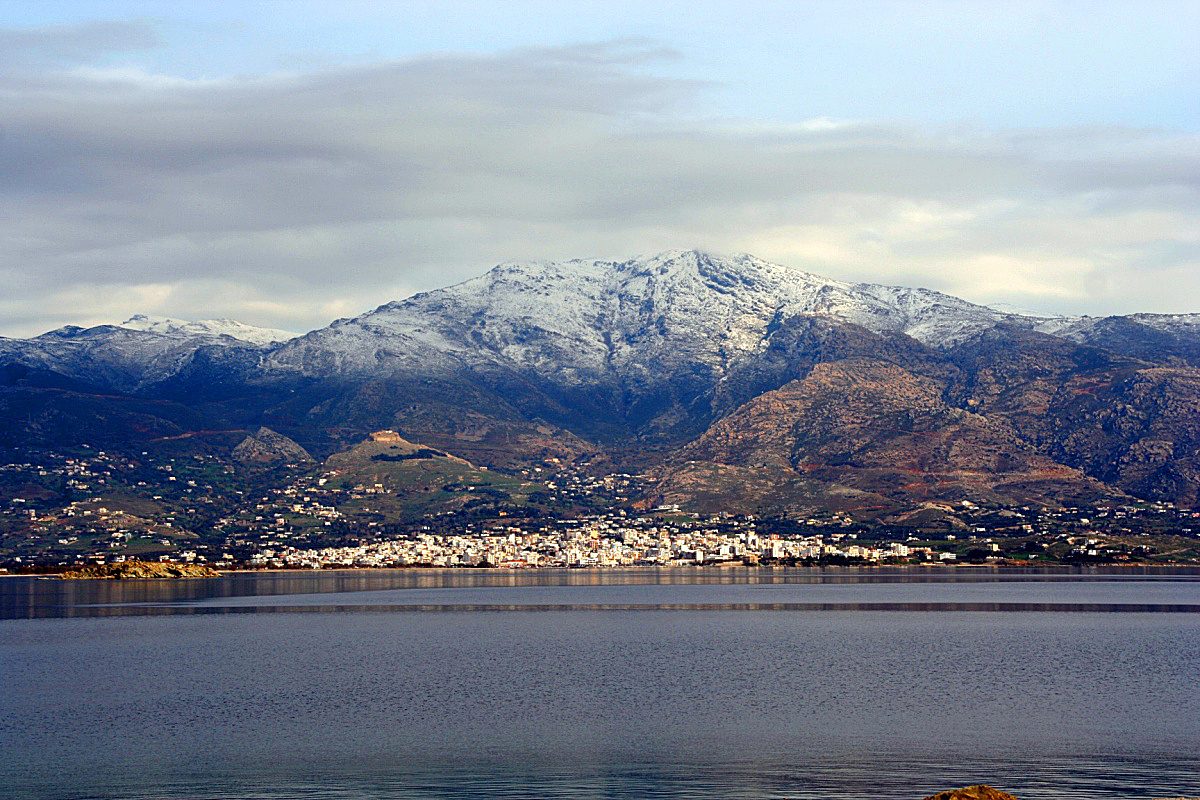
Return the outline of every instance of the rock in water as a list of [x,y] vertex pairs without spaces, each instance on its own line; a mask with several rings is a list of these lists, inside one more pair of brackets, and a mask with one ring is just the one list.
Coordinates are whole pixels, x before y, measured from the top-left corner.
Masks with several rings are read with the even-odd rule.
[[91,565],[61,574],[60,578],[67,580],[110,579],[164,579],[220,577],[220,573],[205,565],[186,563],[182,564],[158,562],[129,561],[124,563],[101,565]]
[[255,433],[245,438],[233,451],[233,458],[244,464],[261,464],[284,463],[306,464],[312,462],[313,458],[303,447],[293,440],[266,427],[260,427]]
[[1015,796],[986,785],[973,785],[966,787],[944,792],[924,798],[924,800],[1018,800]]

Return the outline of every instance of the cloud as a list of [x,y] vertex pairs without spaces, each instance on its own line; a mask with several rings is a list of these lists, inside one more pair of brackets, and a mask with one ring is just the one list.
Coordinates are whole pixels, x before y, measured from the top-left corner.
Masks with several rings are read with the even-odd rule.
[[613,43],[510,51],[489,56],[445,55],[304,73],[192,81],[125,68],[72,67],[0,76],[6,106],[0,133],[0,271],[10,296],[0,305],[0,332],[22,336],[57,325],[147,312],[194,318],[225,316],[299,331],[419,290],[466,279],[506,259],[628,255],[686,245],[746,252],[836,277],[930,286],[983,302],[1005,302],[1044,312],[1183,311],[1199,289],[1200,141],[1194,136],[1118,128],[1004,131],[813,119],[782,125],[700,118],[690,110],[703,85],[656,74],[659,60],[680,56],[653,43],[625,40]]
[[0,70],[8,71],[18,67],[57,65],[68,65],[90,62],[107,54],[151,49],[161,44],[160,38],[151,26],[143,23],[119,21],[96,21],[87,23],[29,28],[0,28]]

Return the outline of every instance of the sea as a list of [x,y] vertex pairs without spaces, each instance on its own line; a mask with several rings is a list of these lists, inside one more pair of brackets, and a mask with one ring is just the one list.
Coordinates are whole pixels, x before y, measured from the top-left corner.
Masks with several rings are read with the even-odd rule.
[[180,581],[66,581],[43,577],[0,577],[0,798],[165,800],[413,798],[758,798],[912,800],[955,786],[987,782],[1026,800],[1200,796],[1200,569],[1044,569],[948,568],[697,568],[551,571],[395,570],[247,573]]

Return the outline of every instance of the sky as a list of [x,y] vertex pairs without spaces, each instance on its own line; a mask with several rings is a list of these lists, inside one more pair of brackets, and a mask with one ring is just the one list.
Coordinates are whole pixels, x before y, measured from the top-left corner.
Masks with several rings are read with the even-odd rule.
[[60,326],[112,323],[140,313],[195,319],[224,317],[300,332],[420,292],[476,276],[500,261],[594,257],[619,259],[678,247],[745,253],[834,278],[927,287],[1003,308],[1045,314],[1200,313],[1200,15],[1197,2],[703,2],[184,2],[0,2],[0,335],[29,336]]

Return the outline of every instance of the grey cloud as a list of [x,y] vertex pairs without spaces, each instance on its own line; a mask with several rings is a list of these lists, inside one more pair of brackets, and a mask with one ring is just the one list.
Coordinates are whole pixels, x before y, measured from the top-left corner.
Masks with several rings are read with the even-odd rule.
[[[1200,288],[1181,268],[1200,262],[1197,138],[1130,130],[932,131],[888,124],[757,126],[692,118],[687,110],[700,85],[654,74],[656,60],[676,55],[650,42],[622,42],[476,56],[444,56],[278,77],[191,82],[134,73],[52,73],[0,79],[8,104],[0,126],[0,197],[9,212],[0,217],[0,275],[12,276],[9,300],[0,304],[0,329],[11,334],[144,311],[196,318],[220,315],[294,329],[311,327],[405,294],[472,276],[501,259],[620,256],[681,245],[746,251],[834,276],[933,286],[981,301],[1010,302],[1047,311],[1178,310],[1179,298]],[[1128,276],[1145,263],[1183,275],[1175,293],[1130,290]]]

